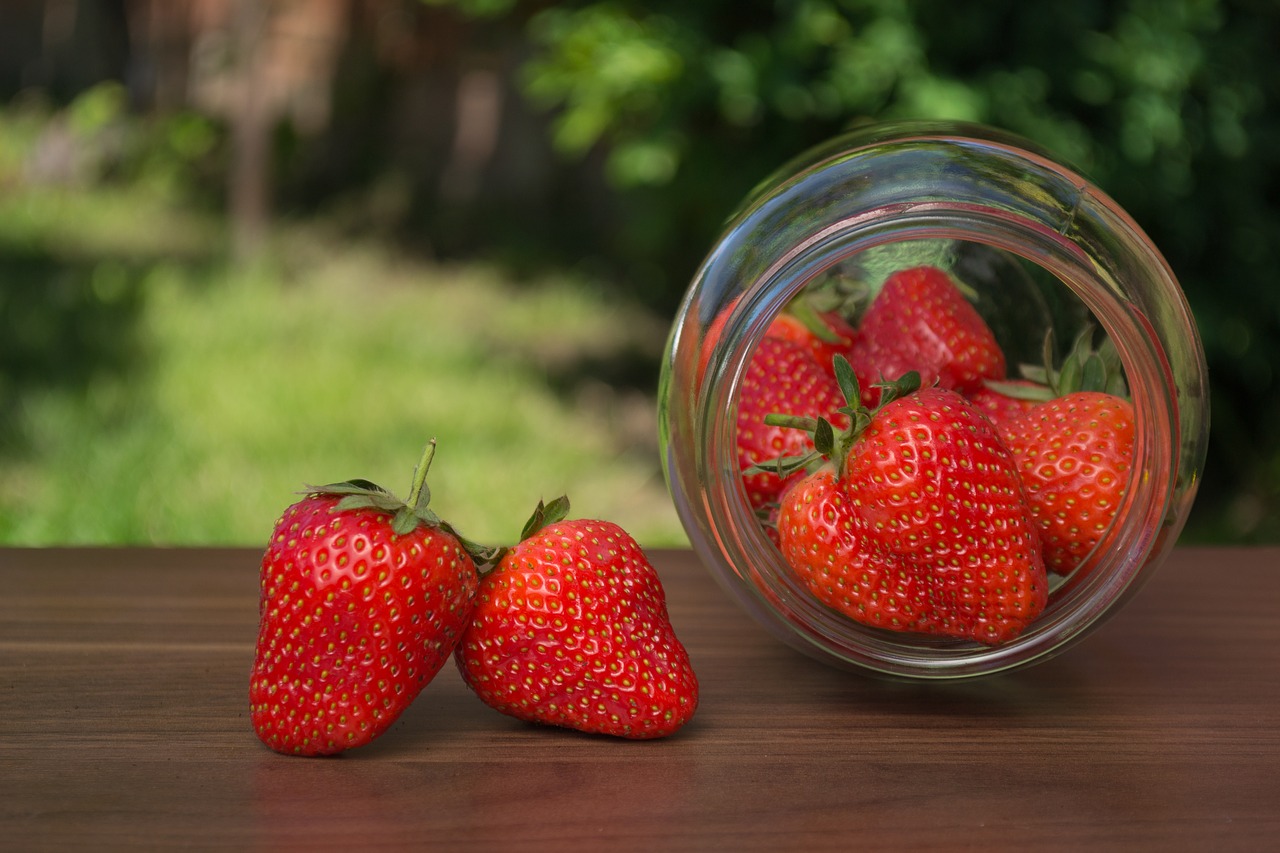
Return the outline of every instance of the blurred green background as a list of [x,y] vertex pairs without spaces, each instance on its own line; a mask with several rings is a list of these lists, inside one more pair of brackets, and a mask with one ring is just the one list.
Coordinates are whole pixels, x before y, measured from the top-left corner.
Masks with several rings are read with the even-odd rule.
[[537,499],[568,491],[578,514],[615,519],[649,546],[684,542],[658,468],[654,398],[661,347],[679,297],[724,220],[753,185],[798,152],[860,121],[903,117],[977,120],[1020,133],[1073,163],[1125,206],[1162,249],[1185,289],[1203,334],[1213,391],[1211,447],[1199,498],[1184,541],[1280,542],[1280,287],[1276,287],[1280,236],[1280,6],[1271,0],[992,0],[968,4],[899,0],[569,2],[496,0],[5,0],[0,18],[0,544],[258,544],[302,485],[363,476],[403,494],[425,439],[440,440],[432,478],[436,509],[474,539],[510,541]]

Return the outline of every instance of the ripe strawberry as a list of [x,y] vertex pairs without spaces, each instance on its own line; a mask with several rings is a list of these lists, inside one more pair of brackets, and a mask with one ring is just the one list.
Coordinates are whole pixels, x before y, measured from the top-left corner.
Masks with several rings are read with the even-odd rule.
[[964,391],[976,390],[985,379],[1002,379],[1006,370],[1004,354],[989,327],[957,287],[949,275],[937,267],[921,266],[898,271],[889,276],[878,296],[863,315],[849,360],[861,381],[864,405],[874,405],[879,378],[900,376],[912,370],[921,374],[923,385],[937,384],[943,388]]
[[658,576],[635,541],[617,525],[606,521],[582,520],[562,521],[569,504],[563,498],[544,508],[540,503],[520,542],[501,555],[495,567],[481,578],[478,602],[454,658],[464,680],[484,702],[499,711],[522,720],[633,739],[657,738],[673,733],[692,717],[698,704],[698,684],[685,649],[674,634]]
[[792,341],[807,348],[820,366],[829,371],[836,355],[848,356],[857,333],[839,314],[832,312],[816,315],[810,320],[795,313],[783,312],[774,318],[766,332],[766,336]]
[[1099,391],[1079,391],[1039,404],[1026,413],[1002,425],[1004,438],[1015,458],[1031,512],[1039,529],[1046,566],[1055,573],[1067,575],[1083,564],[1108,529],[1123,498],[1129,480],[1134,440],[1134,411],[1128,400]]
[[475,565],[457,535],[429,509],[425,478],[435,449],[433,440],[416,472],[408,505],[372,483],[357,480],[311,489],[306,497],[286,509],[276,525],[261,566],[260,624],[249,694],[252,723],[259,738],[275,751],[300,755],[333,754],[368,743],[386,731],[440,669],[458,641],[473,603],[478,581]]
[[[1047,601],[1048,585],[1031,516],[1025,504],[1013,461],[989,420],[957,393],[937,388],[918,390],[919,375],[910,374],[898,382],[881,386],[884,403],[874,411],[861,407],[854,416],[855,427],[837,434],[822,420],[814,426],[816,446],[832,462],[792,487],[783,497],[778,524],[782,555],[818,600],[863,624],[898,631],[939,635],[996,644],[1015,638],[1041,613]],[[853,407],[861,392],[848,363],[837,362],[842,389]]]
[[[782,456],[802,456],[813,451],[812,441],[804,432],[766,425],[765,419],[768,414],[781,413],[815,417],[833,412],[844,403],[833,375],[822,369],[803,345],[767,336],[759,344],[745,372],[739,391],[736,427],[737,456],[740,467],[745,470],[758,463]],[[798,474],[785,479],[772,472],[757,471],[742,475],[750,506],[763,511],[776,502],[788,483],[797,478]]]

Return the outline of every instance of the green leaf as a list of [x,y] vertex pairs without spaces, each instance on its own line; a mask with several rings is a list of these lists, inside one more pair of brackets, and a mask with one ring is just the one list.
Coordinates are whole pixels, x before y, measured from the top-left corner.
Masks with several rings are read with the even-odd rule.
[[1083,373],[1081,363],[1073,358],[1066,358],[1058,374],[1055,390],[1059,396],[1079,389]]
[[1081,372],[1081,390],[1098,391],[1104,390],[1106,386],[1107,376],[1105,364],[1102,358],[1097,353],[1092,353],[1084,360]]
[[374,508],[375,504],[373,496],[365,494],[353,494],[342,498],[335,506],[335,511],[344,511],[367,508]]
[[1015,399],[1041,402],[1053,399],[1055,393],[1046,385],[1040,384],[1033,386],[1017,383],[993,380],[984,380],[984,386],[1007,397]]
[[784,456],[746,467],[742,471],[742,475],[767,474],[776,475],[783,479],[798,471],[805,470],[819,463],[823,457],[817,452],[796,456]]
[[568,515],[570,503],[566,494],[552,500],[549,504],[545,504],[540,500],[529,518],[523,527],[520,536],[520,541],[524,541],[548,526],[564,520]]
[[816,427],[813,434],[813,438],[816,450],[824,456],[831,456],[835,449],[835,439],[833,427],[825,418],[818,418]]
[[881,390],[881,398],[878,408],[882,408],[895,400],[910,395],[921,388],[921,377],[919,372],[913,370],[906,373],[895,380],[888,380],[877,383]]
[[1019,365],[1019,373],[1021,377],[1031,382],[1048,387],[1051,383],[1050,371],[1046,367],[1027,364]]
[[807,331],[816,337],[828,343],[837,344],[841,342],[841,337],[830,328],[820,315],[814,300],[804,297],[792,300],[787,309],[801,321]]
[[392,528],[395,533],[402,536],[410,533],[419,526],[420,521],[419,517],[407,506],[402,506],[396,511],[392,521]]
[[1042,380],[1038,379],[1033,381],[1042,381],[1056,390],[1057,380],[1053,367],[1057,362],[1056,351],[1056,339],[1051,326],[1046,332],[1042,346],[1042,361],[1044,376]]
[[351,480],[319,486],[306,485],[305,494],[348,495],[373,493],[390,494],[387,490],[367,480],[357,478]]
[[1105,391],[1111,395],[1128,399],[1129,391],[1126,380],[1122,373],[1114,373],[1109,376],[1106,384]]
[[859,382],[855,372],[846,358],[842,355],[837,354],[833,359],[833,366],[835,377],[846,402],[855,407],[860,404],[861,395]]

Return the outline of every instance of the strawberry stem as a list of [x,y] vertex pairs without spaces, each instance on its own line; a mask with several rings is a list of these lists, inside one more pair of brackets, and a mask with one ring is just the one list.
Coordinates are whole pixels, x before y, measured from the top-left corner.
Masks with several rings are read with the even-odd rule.
[[436,439],[432,438],[425,447],[423,455],[418,465],[415,469],[407,505],[417,512],[425,510],[430,501],[430,490],[426,483],[426,479],[436,450]]
[[809,300],[802,298],[793,301],[787,308],[800,321],[808,332],[824,342],[835,344],[840,344],[842,340],[821,317],[819,313]]
[[766,425],[787,428],[797,429],[807,432],[813,432],[817,427],[818,420],[815,418],[777,413],[770,413],[763,418]]

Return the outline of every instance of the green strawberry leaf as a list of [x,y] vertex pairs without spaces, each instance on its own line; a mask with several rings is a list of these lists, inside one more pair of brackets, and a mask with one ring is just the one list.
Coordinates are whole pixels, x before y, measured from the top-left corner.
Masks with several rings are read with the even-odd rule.
[[360,495],[377,493],[387,495],[391,494],[386,489],[365,479],[355,478],[350,480],[321,486],[307,485],[303,494],[348,495]]
[[882,408],[895,400],[910,395],[921,388],[921,377],[919,373],[913,370],[906,373],[895,380],[883,380],[876,385],[881,389],[881,396],[877,409]]
[[831,456],[835,449],[835,436],[833,428],[830,422],[824,418],[818,418],[816,427],[813,434],[815,449],[824,456]]
[[854,370],[846,358],[842,355],[837,354],[833,359],[833,367],[836,380],[847,403],[853,407],[858,406],[861,396],[859,381]]
[[783,456],[748,466],[741,471],[743,475],[770,474],[776,475],[783,479],[798,471],[807,470],[821,462],[824,457],[816,452],[795,456]]
[[570,507],[570,501],[566,494],[552,500],[549,504],[544,504],[540,499],[531,516],[522,528],[519,541],[524,541],[548,526],[564,520],[568,515]]
[[840,343],[841,339],[822,318],[810,300],[802,298],[792,301],[788,306],[787,310],[800,321],[808,332],[823,341],[834,344]]
[[984,380],[984,386],[991,390],[1010,398],[1038,402],[1054,399],[1054,394],[1051,388],[1044,384],[1029,385],[1012,382],[993,380]]
[[392,522],[392,528],[395,533],[402,536],[409,534],[415,530],[421,519],[406,505],[402,505],[399,509],[395,511]]

